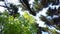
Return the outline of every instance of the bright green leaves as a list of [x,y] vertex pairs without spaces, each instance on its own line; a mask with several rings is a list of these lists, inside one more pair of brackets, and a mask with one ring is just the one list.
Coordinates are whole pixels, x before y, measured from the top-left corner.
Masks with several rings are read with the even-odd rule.
[[9,21],[13,21],[14,19],[14,17],[13,16],[9,16],[8,20],[9,18]]
[[34,23],[36,20],[30,15],[26,12],[25,11],[24,15],[23,15],[26,20],[30,22],[28,23]]
[[35,33],[36,34],[37,30],[36,24],[35,20],[36,21],[33,17],[26,12],[25,12],[23,16],[24,18],[25,20],[26,18],[25,23],[27,23],[26,27],[27,25],[28,27],[29,25],[28,30],[31,30],[31,33]]
[[[2,34],[36,34],[37,33],[37,27],[36,27],[36,24],[35,21],[37,21],[32,16],[25,12],[23,16],[19,16],[19,17],[14,18],[13,16],[10,15],[7,15],[7,13],[4,14],[3,12],[2,15],[0,15],[0,21],[2,24],[1,25],[4,27],[2,28],[3,31]],[[2,15],[4,15],[2,16]],[[4,16],[4,17],[3,17]],[[6,17],[5,16],[6,16]],[[7,16],[8,16],[8,17]]]

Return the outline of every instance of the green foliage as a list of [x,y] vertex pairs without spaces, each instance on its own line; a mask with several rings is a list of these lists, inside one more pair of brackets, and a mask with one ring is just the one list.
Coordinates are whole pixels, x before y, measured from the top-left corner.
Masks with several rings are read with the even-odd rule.
[[60,34],[54,29],[50,31],[53,33],[51,34]]
[[[9,13],[6,11],[2,13],[0,12],[0,26],[3,26],[3,27],[0,27],[1,31],[2,31],[2,34],[37,34],[37,27],[38,27],[39,30],[38,31],[39,33],[38,34],[40,34],[41,33],[41,31],[45,31],[51,33],[51,34],[60,34],[56,30],[53,29],[53,30],[50,30],[48,27],[42,27],[40,28],[38,27],[38,24],[36,28],[36,22],[35,21],[37,21],[30,15],[28,13],[25,12],[23,16],[21,16],[19,14],[17,14],[18,13],[18,7],[13,4],[12,4],[10,6],[11,9],[13,10],[11,12],[13,12],[12,15],[9,15]],[[42,14],[40,18],[44,22],[45,22],[45,25],[46,25],[50,27],[50,26],[54,26],[56,29],[60,30],[60,17],[59,18],[53,18],[54,15],[59,15],[60,16],[59,12],[60,13],[60,8],[57,11],[56,8],[53,10],[52,9],[48,9],[47,13],[46,12],[47,16],[43,16]],[[36,13],[44,8],[48,7],[51,3],[52,5],[58,5],[59,4],[59,0],[34,0],[34,2],[32,8],[31,9],[32,11],[35,11]],[[27,5],[30,5],[27,2],[24,2],[22,1],[24,5],[23,5],[20,7],[21,8],[23,9],[23,11],[27,10],[30,6],[29,7]],[[52,17],[51,20],[46,17],[50,16],[51,17]],[[8,10],[8,8],[7,8],[8,12],[10,9]],[[24,3],[26,3],[27,5],[24,4]],[[7,5],[9,4],[9,3]],[[28,11],[30,11],[28,10]],[[14,18],[14,17],[16,17]],[[25,1],[25,0],[24,0]],[[29,0],[28,1],[29,1]],[[53,19],[52,18],[53,18]],[[0,34],[1,34],[1,33]]]
[[[27,13],[26,13],[22,16],[20,16],[15,18],[12,16],[7,14],[9,13],[5,12],[1,14],[0,17],[0,23],[3,27],[1,30],[3,31],[2,34],[36,34],[37,30],[36,23],[35,24],[35,19]],[[8,15],[8,16],[7,17],[7,15]]]

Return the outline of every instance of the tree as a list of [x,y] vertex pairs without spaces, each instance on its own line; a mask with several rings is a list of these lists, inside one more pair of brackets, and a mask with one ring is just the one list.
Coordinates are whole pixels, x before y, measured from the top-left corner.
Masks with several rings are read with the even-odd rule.
[[[7,8],[8,11],[8,15],[7,14],[5,14],[5,12],[4,13],[1,13],[3,16],[9,16],[5,19],[6,18],[1,16],[1,19],[0,20],[2,22],[4,23],[2,25],[6,27],[1,30],[6,31],[3,34],[7,33],[6,34],[12,34],[12,33],[10,33],[10,31],[9,31],[11,29],[11,32],[15,32],[13,34],[42,34],[42,31],[44,31],[44,32],[48,32],[49,34],[60,34],[59,32],[57,32],[56,30],[60,30],[60,14],[59,13],[60,13],[60,7],[58,9],[55,7],[53,10],[51,7],[48,6],[51,4],[53,7],[54,5],[59,5],[60,3],[59,3],[59,0],[34,0],[32,8],[30,8],[31,7],[30,5],[32,4],[29,4],[29,0],[19,0],[19,3],[22,3],[18,6],[13,4],[13,3],[6,3],[6,1],[3,1],[3,2],[5,2],[5,6],[2,5],[0,5],[1,7]],[[32,14],[34,17],[40,11],[43,10],[43,8],[46,8],[49,7],[47,12],[46,12],[47,16],[44,16],[42,15],[40,16],[40,18],[42,21],[45,22],[46,25],[47,25],[47,27],[39,27],[37,23],[35,23],[35,21],[32,16],[29,15],[25,12],[25,14],[22,17],[19,15],[19,13],[18,13],[18,7],[20,7],[20,5],[24,11],[29,11],[30,14]],[[49,27],[54,27],[55,29],[51,30],[51,29],[49,29]],[[31,30],[30,31],[28,27],[32,27],[32,31]],[[35,29],[37,28],[37,31],[39,31],[36,33]],[[6,21],[2,20],[1,19],[5,19]],[[14,29],[15,27],[17,30]],[[21,31],[20,30],[19,28],[21,28]],[[8,18],[9,21],[7,21]],[[22,25],[22,23],[25,23]],[[13,28],[13,31],[12,31],[12,28]],[[8,6],[8,4],[10,5]],[[16,24],[15,22],[17,22]],[[22,28],[24,28],[23,30]],[[7,29],[9,29],[8,31]],[[16,21],[13,20],[16,20]],[[19,30],[19,31],[16,31]],[[17,17],[17,16],[19,16]],[[9,22],[9,21],[11,21]],[[5,23],[5,22],[7,22]],[[10,22],[12,22],[10,23]],[[35,25],[37,25],[35,26]],[[6,28],[8,28],[6,29]],[[1,0],[2,1],[2,0]],[[18,18],[19,17],[19,18]],[[48,17],[49,17],[49,18]],[[22,19],[21,19],[22,18]],[[16,20],[17,19],[17,20]],[[31,21],[32,20],[32,21]],[[8,22],[9,22],[9,23]],[[8,24],[7,24],[8,23]],[[18,25],[18,26],[17,25]],[[25,25],[25,26],[24,26]],[[21,27],[22,26],[22,27]],[[36,26],[37,26],[37,27]],[[10,28],[11,27],[11,28]],[[27,31],[26,31],[27,30]],[[21,33],[20,33],[21,32]]]
[[[1,29],[1,33],[0,34],[36,34],[37,30],[35,19],[26,12],[24,14],[22,17],[18,15],[17,16],[15,19],[14,16],[8,15],[10,14],[6,11],[3,11],[5,12],[1,14],[0,17],[0,23],[1,25],[0,26],[3,26],[3,28],[0,28]],[[2,15],[3,15],[3,16],[2,17]],[[18,18],[18,16],[19,16],[19,17]]]
[[[46,12],[47,16],[43,16],[43,15],[40,16],[40,18],[42,21],[45,22],[46,25],[47,25],[46,29],[42,27],[39,29],[40,31],[45,31],[45,32],[48,32],[49,34],[51,33],[51,34],[53,34],[52,32],[56,31],[54,34],[57,34],[57,33],[60,34],[59,32],[56,31],[56,30],[60,30],[60,27],[59,26],[60,26],[60,14],[59,14],[60,12],[59,11],[60,10],[60,7],[58,9],[56,7],[53,9],[51,7],[49,7],[50,4],[52,4],[52,7],[53,5],[59,5],[59,0],[35,0],[35,4],[34,4],[34,11],[36,9],[36,11],[39,11],[42,10],[43,8],[49,7],[47,12]],[[53,27],[56,28],[56,30],[53,29],[54,31],[52,31],[49,29],[49,27]],[[39,3],[38,1],[40,1]],[[49,18],[48,18],[49,17]],[[40,34],[40,33],[39,34]]]
[[[44,21],[46,25],[48,25],[49,27],[53,27],[56,28],[56,30],[55,31],[51,31],[50,33],[52,34],[57,34],[57,33],[60,34],[59,32],[56,31],[56,30],[60,30],[60,27],[59,27],[60,26],[60,15],[59,15],[59,9],[60,9],[60,7],[57,9],[56,7],[53,9],[50,7],[48,8],[48,11],[46,12],[47,16],[44,16],[43,15],[40,17],[42,21]],[[56,5],[56,4],[53,3],[52,6],[53,4]],[[48,19],[47,17],[49,17]],[[55,32],[55,33],[53,33],[53,32]],[[49,31],[46,31],[49,32]],[[50,18],[51,18],[51,19]],[[56,31],[56,32],[55,32]],[[52,33],[51,32],[52,32]]]

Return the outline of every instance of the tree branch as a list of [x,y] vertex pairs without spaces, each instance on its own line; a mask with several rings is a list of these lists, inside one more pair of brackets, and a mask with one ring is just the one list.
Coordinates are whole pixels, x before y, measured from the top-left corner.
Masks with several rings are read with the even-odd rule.
[[6,6],[0,5],[0,7],[2,7],[10,9],[12,9]]

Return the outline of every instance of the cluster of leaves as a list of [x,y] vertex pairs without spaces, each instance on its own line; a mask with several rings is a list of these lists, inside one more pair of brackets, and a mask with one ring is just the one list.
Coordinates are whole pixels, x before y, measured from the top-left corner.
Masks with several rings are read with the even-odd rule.
[[60,33],[55,30],[57,29],[50,29],[47,27],[43,27],[43,29],[42,27],[43,31],[48,33],[49,34],[60,34]]
[[[17,13],[18,10],[17,10],[17,7],[16,7],[15,6],[13,7],[13,5],[11,5],[13,11],[12,12],[13,12],[12,16],[5,12],[0,15],[0,24],[1,24],[1,26],[4,26],[2,28],[0,28],[2,30],[3,34],[36,34],[36,31],[37,31],[36,26],[35,26],[36,23],[35,23],[35,19],[27,13],[25,12],[24,15],[21,17],[21,16],[18,16],[18,13],[17,16],[14,18],[15,15]],[[41,20],[44,21],[46,25],[49,26],[49,27],[52,26],[52,27],[55,27],[56,29],[60,30],[60,14],[59,14],[60,13],[60,8],[57,11],[56,8],[54,9],[49,8],[47,12],[47,16],[44,16],[43,15],[40,17]],[[37,12],[41,10],[44,8],[48,7],[51,3],[53,7],[53,5],[58,5],[59,4],[59,0],[34,0],[33,7],[32,8],[33,11],[37,11]],[[40,33],[40,31],[46,31],[49,32],[50,34],[60,34],[56,30],[53,29],[53,30],[50,30],[48,27],[44,28],[43,27],[40,28],[40,27],[38,27],[40,29],[38,30],[38,34],[42,34],[42,33]],[[25,7],[22,7],[24,11],[24,8],[25,8],[26,11],[26,8],[25,8],[26,6],[28,6],[27,2],[24,2],[22,1],[24,3],[24,6],[26,3],[27,5],[25,6]],[[56,18],[54,16],[59,16],[59,17]],[[2,7],[4,7],[3,5]],[[48,19],[47,17],[49,17]],[[23,0],[26,1],[26,0]],[[28,7],[27,7],[28,10]],[[7,8],[7,9],[9,9]],[[2,0],[1,0],[2,1]],[[4,0],[3,1],[4,1]],[[29,6],[30,6],[30,5]],[[5,6],[6,7],[6,6]],[[16,8],[16,9],[15,9]],[[9,11],[9,10],[8,10]],[[15,13],[15,14],[14,13]],[[14,16],[13,15],[14,15]]]
[[0,25],[4,27],[2,27],[0,28],[2,32],[0,34],[2,33],[3,34],[36,34],[37,33],[37,29],[35,21],[36,21],[34,18],[27,13],[23,13],[25,14],[22,16],[16,17],[14,18],[13,16],[9,15],[9,13],[5,11],[6,12],[1,13],[0,18]]
[[[48,34],[58,34],[60,33],[56,31],[56,30],[60,30],[60,6],[57,10],[56,6],[53,10],[51,7],[49,7],[47,13],[46,11],[47,16],[45,16],[41,15],[40,18],[43,22],[46,22],[44,23],[48,26],[50,26],[45,28],[42,27],[38,30],[43,31],[50,33]],[[41,9],[48,7],[51,3],[52,7],[54,5],[59,5],[59,0],[35,0],[33,8],[34,10],[38,11],[43,10]],[[54,29],[50,30],[49,27],[51,27],[51,26],[57,29],[55,30]]]
[[51,4],[54,5],[58,5],[59,4],[59,0],[34,0],[34,4],[33,9],[38,12],[38,11],[42,10],[42,9],[47,7]]
[[[42,21],[44,21],[46,25],[48,25],[50,28],[51,26],[54,27],[55,29],[57,29],[55,30],[53,29],[53,31],[51,30],[51,32],[50,33],[54,31],[56,31],[54,34],[60,33],[56,31],[56,30],[60,30],[60,7],[58,9],[54,8],[53,10],[52,8],[49,8],[48,11],[46,12],[47,16],[43,16],[43,15],[40,17]],[[49,31],[47,31],[48,33]],[[53,33],[52,34],[53,34]]]

